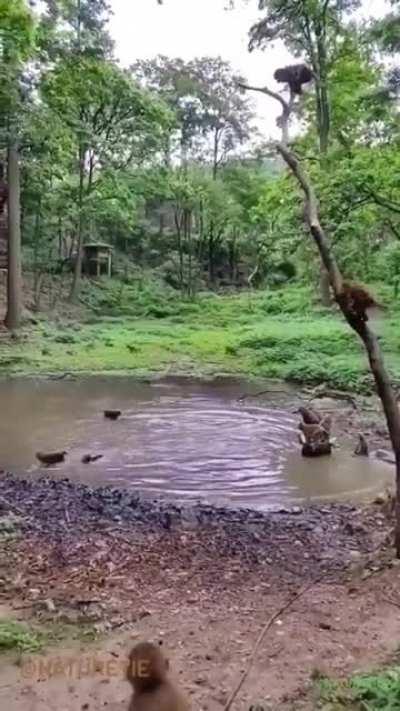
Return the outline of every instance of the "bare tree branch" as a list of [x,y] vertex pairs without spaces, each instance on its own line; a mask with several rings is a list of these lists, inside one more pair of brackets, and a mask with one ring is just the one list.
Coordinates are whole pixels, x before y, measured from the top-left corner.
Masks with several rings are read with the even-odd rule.
[[292,110],[293,110],[295,97],[294,93],[291,90],[289,102],[282,98],[280,94],[271,90],[267,86],[261,87],[256,87],[240,83],[238,85],[241,89],[260,92],[274,99],[280,103],[282,107],[282,116],[278,118],[277,124],[282,130],[282,142],[287,144],[289,141],[289,123]]

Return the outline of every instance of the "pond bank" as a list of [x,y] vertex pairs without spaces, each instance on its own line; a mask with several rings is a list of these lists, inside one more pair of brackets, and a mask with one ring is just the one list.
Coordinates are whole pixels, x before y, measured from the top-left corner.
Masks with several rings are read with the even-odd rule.
[[[225,589],[224,571],[236,579],[235,586],[245,583],[249,576],[267,568],[271,579],[287,587],[323,575],[329,580],[338,580],[355,561],[367,560],[387,551],[391,555],[391,525],[381,505],[359,507],[349,504],[339,504],[282,509],[264,514],[250,509],[233,509],[202,505],[183,507],[168,503],[144,501],[136,494],[110,487],[93,488],[66,480],[56,481],[47,477],[34,481],[3,473],[0,479],[0,510],[3,516],[16,515],[16,539],[8,546],[17,556],[22,555],[18,568],[20,578],[25,578],[24,569],[29,571],[29,588],[18,582],[20,592],[25,600],[32,599],[31,588],[45,592],[51,579],[52,594],[62,597],[65,568],[81,568],[73,583],[83,595],[86,587],[104,592],[115,585],[114,570],[118,569],[119,588],[123,579],[129,583],[130,596],[134,588],[137,603],[147,583],[166,585],[165,571],[190,569],[191,585],[202,582],[206,576],[210,586]],[[186,574],[177,576],[186,584]],[[96,547],[100,553],[92,558]],[[66,599],[72,596],[69,588]]]
[[[26,618],[43,622],[60,621],[74,626],[90,623],[97,633],[111,633],[109,640],[96,642],[98,651],[116,656],[123,654],[129,641],[143,636],[165,639],[181,679],[198,708],[220,711],[244,664],[263,624],[302,585],[316,580],[314,587],[273,627],[261,650],[250,681],[242,691],[236,708],[246,710],[251,703],[264,704],[264,708],[304,708],[299,699],[311,685],[311,674],[316,668],[339,676],[357,668],[385,661],[398,642],[400,619],[397,607],[385,598],[396,597],[400,572],[392,556],[391,523],[381,506],[358,507],[350,505],[300,507],[263,514],[249,510],[234,510],[204,506],[184,508],[147,500],[114,488],[95,489],[66,480],[56,481],[44,478],[35,482],[4,473],[0,477],[0,520],[4,526],[0,539],[0,602]],[[37,702],[41,711],[51,711],[55,693],[62,708],[76,698],[74,711],[89,702],[96,709],[105,702],[112,711],[125,711],[128,689],[119,679],[106,686],[98,679],[86,679],[70,692],[71,680],[59,679],[37,685],[37,680],[16,679],[14,670],[13,701],[6,706],[12,711],[23,711],[29,698]],[[0,700],[3,679],[0,673]]]

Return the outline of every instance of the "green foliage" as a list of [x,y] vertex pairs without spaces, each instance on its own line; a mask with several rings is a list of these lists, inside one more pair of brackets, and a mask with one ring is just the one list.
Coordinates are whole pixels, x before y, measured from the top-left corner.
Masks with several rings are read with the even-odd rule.
[[6,620],[0,620],[0,651],[6,652],[13,650],[17,650],[21,652],[27,652],[31,653],[40,651],[44,642],[43,636],[39,633],[32,630],[26,625],[17,622]]
[[351,687],[356,699],[362,702],[366,711],[378,709],[384,709],[392,711],[396,709],[400,709],[400,668],[395,668],[378,675],[358,676],[353,678],[351,682]]
[[[189,158],[201,158],[212,163],[214,176],[221,165],[226,162],[227,156],[250,135],[251,123],[254,116],[250,99],[238,91],[238,83],[244,79],[235,74],[230,64],[219,57],[203,57],[187,62],[179,58],[171,58],[160,55],[150,60],[138,60],[130,69],[144,86],[161,95],[177,116],[177,125],[166,137],[165,149],[168,165],[172,156],[183,150],[185,163]],[[208,151],[210,138],[212,142],[212,152]]]
[[344,683],[335,682],[324,678],[318,681],[318,695],[322,702],[332,704],[329,708],[338,710],[347,708],[362,711],[377,711],[381,709],[387,711],[398,711],[400,707],[400,667],[394,667],[375,674],[356,675]]
[[111,54],[113,44],[107,29],[110,12],[110,6],[107,0],[82,0],[78,3],[74,0],[44,0],[43,4],[46,11],[42,14],[40,24],[40,45],[45,57],[53,61],[74,54],[103,58]]
[[73,57],[62,62],[52,71],[47,74],[42,85],[42,93],[50,108],[55,111],[62,121],[85,146],[87,152],[96,156],[96,162],[117,167],[125,165],[135,157],[139,159],[153,150],[159,148],[163,128],[172,119],[163,103],[139,88],[126,73],[110,62],[89,57]]
[[[81,329],[77,330],[74,323],[57,326],[39,324],[29,343],[13,346],[13,357],[24,355],[25,361],[7,366],[14,372],[128,372],[144,375],[151,373],[188,373],[207,376],[221,373],[251,377],[270,377],[315,384],[321,381],[342,389],[371,391],[372,385],[367,362],[359,341],[339,317],[312,306],[310,289],[297,284],[278,290],[220,296],[204,292],[198,294],[196,300],[183,300],[175,290],[167,288],[150,273],[138,274],[121,289],[121,281],[104,279],[95,284],[84,284],[82,295],[90,310]],[[384,333],[384,345],[394,382],[400,382],[400,367],[399,350],[400,338],[399,319],[394,316]],[[277,298],[286,310],[273,315],[267,314],[264,307],[272,297]],[[46,347],[43,352],[44,335]]]
[[32,15],[25,0],[13,0],[12,4],[9,0],[0,0],[0,32],[2,60],[10,63],[20,61],[28,58],[32,45],[34,36],[33,29],[34,28]]
[[24,65],[33,50],[34,44],[34,24],[32,15],[25,0],[0,0],[0,127],[7,137],[19,117],[16,112],[21,109],[21,76]]

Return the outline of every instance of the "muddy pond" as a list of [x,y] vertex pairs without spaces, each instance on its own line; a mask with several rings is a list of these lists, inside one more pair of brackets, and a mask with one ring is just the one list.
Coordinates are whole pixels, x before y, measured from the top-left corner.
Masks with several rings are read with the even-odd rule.
[[[297,434],[298,418],[290,404],[290,392],[274,399],[270,406],[255,399],[238,400],[241,394],[258,390],[254,385],[221,380],[211,384],[187,380],[143,383],[127,378],[91,377],[77,380],[12,379],[0,381],[1,410],[0,423],[0,468],[34,477],[43,472],[35,458],[36,451],[66,450],[68,454],[65,463],[43,470],[53,477],[67,477],[93,484],[109,484],[139,491],[152,498],[162,497],[185,503],[200,501],[221,505],[254,507],[262,510],[306,502],[367,498],[393,481],[393,467],[382,462],[352,456],[352,452],[338,447],[330,457],[311,460],[302,458]],[[116,423],[104,418],[103,410],[116,407],[124,413]],[[86,465],[81,461],[84,454],[103,454],[102,460]]]

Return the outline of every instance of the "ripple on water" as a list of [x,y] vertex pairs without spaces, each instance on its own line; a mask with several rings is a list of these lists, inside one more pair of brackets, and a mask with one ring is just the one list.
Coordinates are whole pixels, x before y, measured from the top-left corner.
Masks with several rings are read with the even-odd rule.
[[[317,460],[306,460],[301,457],[297,434],[298,418],[286,409],[262,407],[247,403],[239,404],[237,398],[243,391],[243,385],[221,384],[217,387],[200,383],[146,385],[125,379],[92,378],[75,382],[3,381],[0,385],[1,403],[6,403],[0,423],[0,443],[3,468],[36,473],[35,451],[65,449],[69,452],[66,463],[51,472],[54,476],[68,476],[94,483],[109,483],[143,491],[156,497],[162,494],[182,501],[203,500],[216,503],[227,503],[264,508],[313,499],[335,499],[377,490],[392,479],[392,469],[385,464],[352,457],[348,452],[336,451],[333,456]],[[114,407],[121,409],[124,413],[118,422],[105,421],[102,410]],[[81,464],[82,455],[90,452],[104,454],[102,459],[90,465]]]

